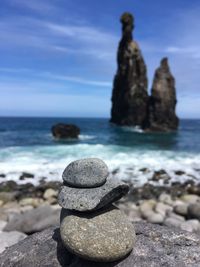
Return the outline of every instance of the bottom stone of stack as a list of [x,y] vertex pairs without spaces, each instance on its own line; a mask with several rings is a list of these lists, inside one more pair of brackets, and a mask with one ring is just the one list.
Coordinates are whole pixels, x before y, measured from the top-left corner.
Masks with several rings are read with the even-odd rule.
[[78,213],[70,212],[62,208],[61,215],[61,221],[60,232],[62,241],[65,247],[71,252],[77,255],[82,258],[93,261],[100,262],[111,262],[116,261],[125,257],[133,248],[135,241],[135,233],[133,225],[129,222],[123,212],[113,206],[111,206],[106,209],[104,209],[91,213]]

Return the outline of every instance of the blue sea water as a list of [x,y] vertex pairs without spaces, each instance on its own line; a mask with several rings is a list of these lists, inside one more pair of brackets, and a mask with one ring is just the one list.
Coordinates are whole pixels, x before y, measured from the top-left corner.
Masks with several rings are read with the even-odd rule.
[[[108,165],[111,171],[118,170],[117,174],[118,178],[125,179],[132,179],[138,183],[143,183],[151,177],[154,170],[165,169],[173,179],[187,179],[191,177],[200,181],[200,120],[181,120],[179,130],[175,133],[168,133],[162,134],[154,133],[145,133],[136,128],[124,127],[122,128],[109,124],[108,119],[80,118],[13,118],[5,117],[0,119],[0,173],[6,174],[6,178],[1,178],[1,180],[10,179],[17,181],[21,172],[28,172],[36,174],[32,182],[37,183],[43,176],[50,180],[54,180],[61,179],[61,174],[64,168],[73,160],[88,157],[98,157],[104,160]],[[59,141],[54,139],[51,134],[51,126],[59,122],[70,123],[76,124],[81,130],[81,134],[79,140]],[[174,173],[178,170],[182,170],[186,174],[180,177]],[[143,168],[149,168],[144,174],[141,170]]]

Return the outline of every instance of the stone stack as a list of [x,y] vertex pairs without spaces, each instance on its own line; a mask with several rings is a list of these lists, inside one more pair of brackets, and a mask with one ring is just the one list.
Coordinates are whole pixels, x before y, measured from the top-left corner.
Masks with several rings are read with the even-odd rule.
[[85,259],[98,262],[112,262],[125,257],[133,248],[135,241],[135,232],[132,224],[128,221],[126,217],[119,209],[112,205],[113,202],[118,200],[128,192],[129,186],[121,182],[112,180],[107,178],[109,174],[107,165],[102,160],[93,158],[74,161],[67,166],[63,173],[63,177],[64,183],[60,190],[58,197],[58,201],[62,208],[60,222],[60,232],[62,241],[65,247],[71,252]]

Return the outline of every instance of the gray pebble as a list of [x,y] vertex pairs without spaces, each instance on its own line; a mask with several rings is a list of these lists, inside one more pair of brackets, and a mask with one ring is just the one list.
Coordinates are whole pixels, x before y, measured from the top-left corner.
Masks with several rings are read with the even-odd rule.
[[166,218],[163,223],[165,226],[171,227],[175,227],[180,228],[181,223],[183,223],[183,222],[175,218],[171,217],[167,218]]
[[177,219],[175,220],[183,221],[181,222],[185,221],[185,218],[182,216],[170,211],[168,211],[166,215],[167,217]]
[[79,257],[84,258],[88,260],[99,262],[112,262],[120,259],[125,257],[132,249],[134,245],[135,241],[135,233],[133,225],[129,222],[124,214],[118,209],[112,206],[110,208],[99,212],[99,211],[91,214],[79,213],[77,216],[77,213],[71,213],[67,212],[65,216],[65,211],[62,210],[62,218],[60,229],[61,238],[65,247],[74,254],[78,255]]
[[187,215],[188,211],[188,204],[181,204],[174,207],[174,212],[180,215],[185,216]]
[[86,158],[88,159],[83,159],[75,161],[69,164],[64,171],[62,176],[64,181],[69,185],[73,186],[74,187],[87,188],[100,186],[105,183],[106,179],[107,178],[109,173],[107,165],[101,160],[97,158]]
[[58,198],[58,202],[60,206],[66,209],[72,210],[83,211],[87,211],[96,210],[101,208],[113,202],[118,200],[125,195],[126,195],[129,189],[129,186],[119,181],[108,179],[105,184],[100,187],[94,188],[75,188],[67,186],[62,186],[59,193]]
[[189,218],[196,219],[200,220],[200,203],[198,202],[199,203],[190,204],[188,207],[188,214]]
[[151,223],[162,224],[164,220],[164,216],[162,214],[158,213],[152,212],[152,214],[151,214],[147,217],[147,221]]
[[191,232],[199,231],[200,229],[200,225],[199,221],[194,219],[195,220],[189,220],[185,222],[181,223],[180,228],[183,230]]

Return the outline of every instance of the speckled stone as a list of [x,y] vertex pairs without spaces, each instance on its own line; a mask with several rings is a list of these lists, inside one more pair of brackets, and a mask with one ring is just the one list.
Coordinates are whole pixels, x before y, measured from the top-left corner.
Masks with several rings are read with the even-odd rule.
[[107,165],[101,160],[97,158],[86,158],[88,159],[83,159],[75,161],[69,164],[64,171],[62,176],[65,183],[66,183],[71,186],[76,187],[87,188],[100,186],[105,183],[106,179],[107,178],[109,173]]
[[82,258],[93,261],[100,262],[110,262],[118,260],[125,257],[133,248],[135,241],[135,233],[133,225],[129,222],[124,214],[118,209],[112,206],[108,209],[100,212],[96,212],[93,214],[80,214],[69,213],[68,211],[62,210],[61,215],[62,219],[60,229],[61,238],[64,245],[68,250]]
[[58,197],[58,202],[60,206],[66,209],[80,211],[90,211],[99,209],[115,201],[119,200],[122,196],[126,195],[129,189],[129,186],[119,181],[108,179],[105,184],[100,187],[92,188],[75,188],[64,185],[61,188]]

